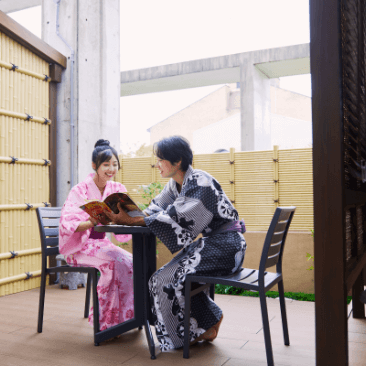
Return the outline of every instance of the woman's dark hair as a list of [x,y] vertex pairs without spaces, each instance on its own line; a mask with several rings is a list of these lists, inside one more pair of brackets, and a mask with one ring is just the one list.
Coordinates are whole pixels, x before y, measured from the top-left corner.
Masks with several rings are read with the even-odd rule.
[[193,154],[188,141],[184,138],[180,136],[173,136],[166,138],[162,139],[154,144],[154,153],[158,158],[169,161],[172,165],[181,161],[181,171],[187,171],[189,165],[191,165],[193,160]]
[[115,158],[116,157],[118,164],[118,169],[120,169],[120,162],[119,160],[117,151],[111,146],[110,147],[110,142],[107,140],[99,139],[95,144],[94,149],[92,155],[92,162],[96,164],[96,169],[94,170],[98,170],[99,166],[103,163],[110,160],[114,154]]

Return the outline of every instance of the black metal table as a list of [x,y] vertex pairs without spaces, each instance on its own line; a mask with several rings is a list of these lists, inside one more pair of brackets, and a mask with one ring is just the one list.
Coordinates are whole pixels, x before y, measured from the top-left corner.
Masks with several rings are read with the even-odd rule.
[[141,329],[144,325],[150,353],[151,359],[155,359],[155,346],[150,327],[151,318],[152,316],[149,298],[148,281],[151,276],[156,270],[156,237],[147,227],[137,226],[108,225],[104,226],[97,226],[93,229],[99,232],[111,232],[117,234],[132,234],[133,258],[134,301],[134,318],[125,322],[106,329],[95,334],[95,342],[98,343],[119,335],[124,333],[132,329],[137,328]]

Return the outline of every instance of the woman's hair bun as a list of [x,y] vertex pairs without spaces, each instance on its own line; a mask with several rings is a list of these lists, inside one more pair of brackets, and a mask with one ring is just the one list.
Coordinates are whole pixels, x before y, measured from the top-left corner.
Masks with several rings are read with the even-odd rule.
[[110,144],[110,142],[108,140],[100,139],[95,143],[95,147],[94,145],[95,149],[97,146],[109,146]]

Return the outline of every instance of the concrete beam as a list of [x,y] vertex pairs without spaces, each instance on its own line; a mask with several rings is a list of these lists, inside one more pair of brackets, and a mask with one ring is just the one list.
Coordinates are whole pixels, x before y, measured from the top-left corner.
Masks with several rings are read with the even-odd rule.
[[42,0],[0,0],[0,10],[4,12],[5,13],[10,13],[22,10],[33,7],[42,5]]
[[133,95],[190,88],[236,82],[240,82],[240,67],[245,64],[250,60],[257,68],[269,78],[277,78],[283,76],[297,75],[310,73],[310,58],[309,43],[292,46],[247,52],[243,53],[185,62],[148,68],[121,72],[121,96]]

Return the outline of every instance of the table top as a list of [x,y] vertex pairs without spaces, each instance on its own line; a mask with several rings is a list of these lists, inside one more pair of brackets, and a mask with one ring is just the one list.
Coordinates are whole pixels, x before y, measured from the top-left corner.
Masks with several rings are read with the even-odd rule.
[[97,225],[99,226],[94,226],[94,230],[98,232],[112,232],[116,234],[125,234],[144,233],[148,234],[151,233],[151,232],[149,228],[144,226],[135,226],[115,225]]

